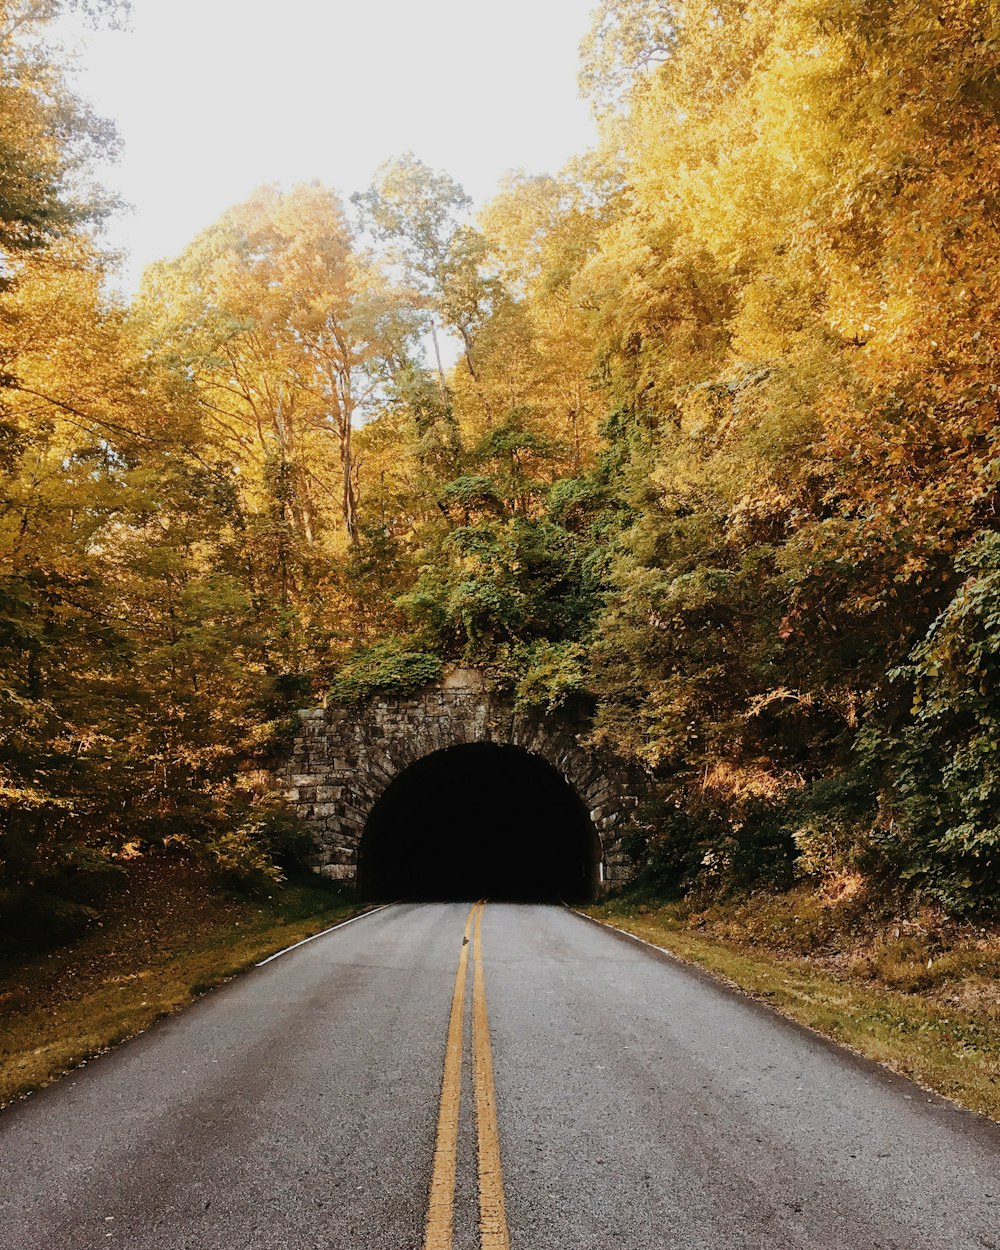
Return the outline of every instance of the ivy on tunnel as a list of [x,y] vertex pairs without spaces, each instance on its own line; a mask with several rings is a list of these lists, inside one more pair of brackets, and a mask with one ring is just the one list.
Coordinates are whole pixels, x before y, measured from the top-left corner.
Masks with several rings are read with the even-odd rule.
[[585,805],[559,772],[545,760],[517,747],[472,743],[440,750],[412,764],[391,783],[371,811],[359,850],[359,888],[368,899],[472,900],[483,897],[522,901],[581,901],[594,896],[599,862],[599,841]]

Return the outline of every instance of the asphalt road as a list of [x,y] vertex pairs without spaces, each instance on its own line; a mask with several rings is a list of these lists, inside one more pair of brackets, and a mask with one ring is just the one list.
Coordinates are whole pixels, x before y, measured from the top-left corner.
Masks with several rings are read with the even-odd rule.
[[[516,1250],[787,1250],[1000,1250],[1000,1130],[792,1026],[758,1005],[556,907],[488,904],[466,950],[468,979],[452,1039],[455,1119],[453,1241],[456,1250],[508,1244]],[[468,904],[396,905],[310,942],[214,992],[189,1009],[26,1101],[0,1112],[0,1244],[4,1250],[262,1250],[417,1249],[424,1245],[432,1171],[450,1192],[442,1083]],[[489,1182],[502,1187],[500,1212],[480,1235],[477,1173],[489,1172],[490,1042],[501,1159]],[[485,1039],[470,1027],[478,1008],[489,1016]]]

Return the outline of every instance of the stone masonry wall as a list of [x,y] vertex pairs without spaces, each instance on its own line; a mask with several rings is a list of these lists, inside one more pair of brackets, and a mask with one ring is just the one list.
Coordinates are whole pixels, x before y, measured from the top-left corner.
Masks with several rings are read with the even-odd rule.
[[587,807],[602,847],[602,880],[605,887],[623,882],[629,868],[621,840],[624,822],[637,803],[634,782],[622,762],[579,745],[587,722],[569,714],[526,713],[515,710],[512,701],[490,690],[475,671],[453,669],[439,684],[407,697],[378,697],[361,709],[327,707],[300,711],[300,730],[280,779],[298,814],[314,831],[316,846],[314,868],[329,879],[356,880],[359,848],[369,813],[389,784],[409,766],[431,753],[459,744],[490,743],[519,747],[548,761],[566,780]]

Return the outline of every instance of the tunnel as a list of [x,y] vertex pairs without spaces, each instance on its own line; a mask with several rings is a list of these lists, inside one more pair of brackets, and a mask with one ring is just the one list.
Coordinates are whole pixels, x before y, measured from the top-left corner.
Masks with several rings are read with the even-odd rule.
[[582,901],[594,897],[601,862],[600,843],[586,806],[559,772],[544,759],[517,747],[478,743],[450,747],[430,754],[408,767],[389,785],[371,810],[359,848],[358,886],[365,899],[441,900]]

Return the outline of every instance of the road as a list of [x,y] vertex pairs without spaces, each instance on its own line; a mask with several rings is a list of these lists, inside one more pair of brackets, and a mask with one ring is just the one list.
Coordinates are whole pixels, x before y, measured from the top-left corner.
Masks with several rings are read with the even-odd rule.
[[0,1113],[0,1245],[6,1250],[341,1250],[402,1250],[452,1245],[457,1250],[661,1250],[1000,1250],[1000,1130],[782,1020],[767,1009],[558,907],[488,904],[472,917],[469,904],[395,905],[301,946],[236,980],[52,1087]]

